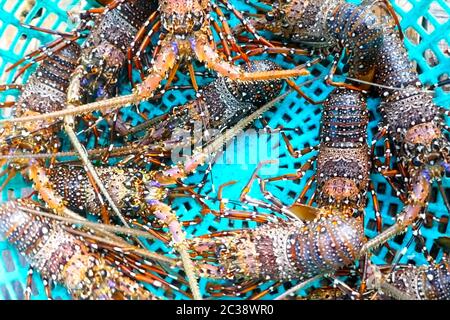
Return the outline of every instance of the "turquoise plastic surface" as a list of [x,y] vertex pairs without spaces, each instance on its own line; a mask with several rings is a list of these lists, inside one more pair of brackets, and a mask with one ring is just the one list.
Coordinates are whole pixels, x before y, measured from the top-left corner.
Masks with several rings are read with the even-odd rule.
[[[421,37],[419,44],[415,44],[407,38],[405,41],[411,58],[419,65],[421,73],[420,78],[426,84],[433,84],[446,77],[450,66],[450,59],[447,53],[441,51],[438,46],[441,41],[450,42],[450,21],[439,23],[428,11],[431,1],[409,0],[410,9],[406,12],[393,2],[395,9],[401,18],[401,25],[403,30],[410,28],[419,33]],[[298,150],[318,143],[319,124],[321,115],[321,107],[309,104],[292,93],[281,103],[263,115],[272,128],[280,125],[290,128],[301,128],[302,134],[290,133],[292,145]],[[20,27],[18,18],[12,14],[21,6],[20,1],[0,0],[0,35],[1,39],[15,27],[18,31],[8,48],[0,47],[0,74],[4,75],[5,68],[31,50],[32,39],[39,39],[41,43],[48,43],[54,37]],[[4,241],[0,241],[0,299],[22,299],[28,266],[13,247]],[[244,185],[248,180],[261,157],[250,162],[234,164],[215,164],[205,186],[201,191],[201,195],[216,196],[218,185],[232,180],[238,180],[238,184],[225,188],[224,197],[236,200]],[[191,199],[183,199],[174,200],[173,206],[181,220],[191,220],[199,216],[203,218],[199,224],[185,228],[189,238],[210,232],[256,226],[255,222],[239,221],[200,215],[198,205]],[[58,0],[37,0],[36,4],[27,16],[25,23],[29,23],[36,16],[39,25],[50,16],[56,17],[52,28],[58,28],[63,21],[67,21],[66,10],[79,1],[64,1],[72,4],[62,9]],[[401,208],[401,204],[383,178],[378,175],[372,176],[381,206],[381,211],[385,228],[393,223],[395,215]],[[140,111],[152,116],[161,114],[175,106],[180,105],[194,98],[194,91],[169,91],[161,101],[151,103],[147,102],[140,105]],[[299,183],[285,181],[269,185],[268,190],[286,204],[290,204],[298,196],[312,171]],[[287,153],[285,146],[282,142],[274,152],[279,151],[279,170],[262,172],[263,177],[295,172],[308,158],[294,159]],[[440,258],[442,253],[434,249],[433,240],[449,232],[447,225],[433,221],[430,227],[420,229],[426,240],[426,246]],[[19,197],[30,193],[30,184],[18,176],[9,185],[12,191],[5,190],[2,195],[2,202],[10,196]],[[319,80],[305,87],[305,93],[315,100],[323,100],[332,89]],[[438,219],[448,215],[441,197],[433,187],[434,196],[430,204],[429,211]],[[369,127],[369,140],[373,137],[380,119],[376,109],[379,103],[378,99],[369,99],[371,121]],[[419,248],[413,244],[400,262],[427,263]],[[367,236],[372,237],[376,234],[372,202],[370,198],[365,223]],[[227,154],[235,156],[241,155],[255,143],[253,137],[245,139],[237,138],[235,151]],[[123,118],[134,126],[142,121],[142,117],[137,114],[133,108],[129,107],[121,110]],[[328,73],[329,63],[322,63],[311,68],[311,76],[300,79],[299,83],[317,76],[324,76]],[[45,299],[42,282],[38,274],[34,274],[33,299]],[[413,235],[410,231],[405,235],[390,241],[390,246],[395,250],[402,249]],[[440,88],[436,90],[436,103],[447,108],[450,100],[449,93]],[[387,263],[393,258],[383,246],[372,259],[377,263]],[[438,59],[437,65],[432,67],[425,59],[424,54],[430,48]],[[58,285],[52,292],[54,297],[64,299],[70,298],[65,289]],[[285,284],[263,298],[269,299],[284,291],[292,284]],[[203,179],[204,167],[198,173],[188,179],[186,183],[194,183]],[[286,68],[293,66],[281,57],[266,56]],[[433,32],[427,32],[418,21],[423,16],[433,27]],[[0,93],[0,102],[18,96],[17,92]],[[149,249],[165,252],[170,250],[160,243],[153,243]],[[240,0],[232,0],[238,9],[254,10]],[[189,78],[178,71],[179,79],[178,84],[189,84]],[[450,15],[450,9],[444,0],[433,1],[439,4]],[[163,299],[167,297],[162,289],[149,288]],[[256,184],[250,194],[255,197],[262,198]],[[201,279],[200,284],[203,293],[208,296],[204,289],[209,280]],[[443,182],[445,190],[449,194],[450,183],[447,178]],[[12,79],[13,75],[2,76],[2,81],[6,83]],[[103,138],[107,138],[107,126],[101,122],[100,128],[105,130]],[[256,121],[251,127],[255,129],[261,128],[261,121]],[[130,91],[129,85],[123,85],[122,94]],[[259,286],[262,290],[269,287],[272,283],[266,283]],[[259,135],[259,142],[267,140],[267,135]],[[87,7],[97,6],[94,1],[88,1]],[[182,295],[176,295],[175,299],[182,299]],[[25,73],[25,79],[32,71]],[[233,17],[231,24],[237,23]],[[93,140],[87,145],[92,146]],[[217,203],[210,202],[214,207]]]

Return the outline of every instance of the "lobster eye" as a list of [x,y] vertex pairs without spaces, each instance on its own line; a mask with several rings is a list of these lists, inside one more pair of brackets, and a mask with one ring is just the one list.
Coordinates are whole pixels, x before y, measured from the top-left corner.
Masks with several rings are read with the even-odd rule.
[[162,26],[161,24],[161,29],[160,29],[162,34],[168,34],[169,32],[169,31],[164,24]]
[[221,244],[217,246],[216,251],[216,255],[218,258],[221,254],[223,252],[227,250],[227,248],[225,244]]
[[418,166],[417,167],[422,165],[422,161],[417,157],[415,157],[412,159],[412,163],[414,166]]
[[270,22],[274,20],[275,19],[275,15],[272,11],[268,11],[270,12],[267,12],[265,16],[266,20]]
[[433,150],[436,151],[440,151],[441,149],[441,147],[438,141],[433,141],[432,146]]
[[96,95],[97,93],[97,98],[103,97],[105,94],[104,86],[102,86],[100,85],[97,90]]
[[138,179],[142,179],[143,178],[143,174],[140,172],[135,172],[134,176]]
[[99,70],[98,67],[94,66],[93,65],[90,69],[89,67],[89,72],[95,74],[97,74]]
[[193,26],[193,31],[199,31],[201,28],[203,24],[202,21],[196,21]]

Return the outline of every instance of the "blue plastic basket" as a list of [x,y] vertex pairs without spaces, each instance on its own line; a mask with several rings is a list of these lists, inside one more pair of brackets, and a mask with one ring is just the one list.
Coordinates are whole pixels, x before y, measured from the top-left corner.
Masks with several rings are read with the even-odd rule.
[[[450,57],[438,47],[444,42],[450,43],[450,21],[440,22],[429,12],[431,1],[401,0],[393,4],[401,19],[402,28],[409,31],[408,35],[415,35],[412,29],[420,35],[420,42],[416,44],[408,38],[405,41],[410,57],[419,65],[421,73],[420,78],[426,84],[433,84],[445,78],[450,67]],[[290,134],[291,140],[294,147],[298,149],[317,144],[321,111],[320,106],[312,106],[295,94],[291,94],[275,107],[265,113],[264,118],[268,120],[270,126],[298,127],[302,129],[302,134]],[[51,41],[51,36],[23,28],[19,22],[19,16],[11,13],[17,13],[22,5],[20,1],[12,0],[0,0],[0,40],[8,36],[12,39],[7,46],[0,45],[0,72],[5,83],[12,80],[13,75],[5,75],[4,71],[6,67],[34,48],[33,41],[39,40],[42,44]],[[0,299],[22,299],[28,266],[13,247],[4,241],[0,243]],[[256,166],[256,162],[264,159],[260,158],[240,164],[217,163],[213,167],[207,182],[201,193],[212,197],[216,196],[218,186],[233,179],[239,179],[238,183],[225,189],[225,198],[236,199]],[[25,23],[40,25],[51,19],[53,29],[71,29],[63,24],[67,19],[66,10],[76,5],[79,1],[66,1],[69,5],[61,8],[61,0],[37,0],[25,19]],[[385,228],[391,225],[402,206],[385,180],[378,175],[372,175],[380,203]],[[215,231],[257,226],[254,222],[239,221],[205,215],[199,224],[185,228],[189,238]],[[194,91],[169,91],[159,103],[141,103],[140,110],[151,117],[165,112],[194,98]],[[287,181],[271,184],[268,190],[285,203],[289,204],[298,196],[311,172],[299,183]],[[285,146],[282,142],[279,147],[279,171],[274,174],[293,173],[308,158],[294,159],[287,153]],[[198,205],[191,199],[178,199],[172,204],[181,220],[191,220],[200,215]],[[426,240],[427,249],[434,252],[434,239],[448,233],[448,225],[433,221],[431,228],[423,227],[422,232]],[[228,152],[228,157],[240,155],[251,149],[257,141],[261,142],[267,140],[267,135],[240,137],[235,142],[235,153]],[[31,185],[17,176],[9,185],[11,189],[2,193],[2,202],[12,193],[17,198],[29,193]],[[324,99],[332,89],[319,80],[305,87],[305,92],[314,99],[319,100]],[[380,119],[376,109],[379,103],[378,99],[369,99],[371,121],[369,127],[369,140],[373,137]],[[429,210],[437,219],[448,215],[441,196],[437,195],[431,201]],[[400,262],[427,263],[419,248],[412,245]],[[365,223],[367,236],[372,237],[376,234],[374,222],[375,218],[371,199],[369,199]],[[34,274],[32,299],[45,299],[44,289],[39,274]],[[121,109],[122,117],[132,125],[140,123],[143,119],[130,107]],[[394,251],[403,248],[413,234],[409,232],[389,242]],[[376,253],[372,260],[377,263],[390,263],[392,257],[383,246]],[[449,93],[440,88],[436,92],[436,103],[447,108],[450,99]],[[325,76],[328,72],[329,65],[324,63],[313,66],[311,74]],[[70,298],[65,289],[58,285],[52,292],[54,297],[64,299]],[[293,283],[278,287],[264,298],[269,299],[283,292]],[[425,58],[427,50],[432,50],[438,61],[433,67]],[[188,179],[187,183],[195,183],[203,178],[204,168]],[[284,67],[293,67],[280,56],[275,58],[266,56]],[[161,243],[156,242],[149,248],[164,252],[170,251]],[[232,0],[236,7],[250,11],[254,10],[239,0]],[[450,8],[444,0],[438,0],[433,2],[442,7],[450,15]],[[16,97],[13,92],[1,93],[1,102]],[[176,84],[189,84],[188,77],[179,72],[180,81]],[[204,289],[209,280],[201,278],[200,285],[203,295],[208,296]],[[166,298],[165,291],[161,289],[149,288],[162,298]],[[256,185],[251,196],[262,198]],[[447,178],[443,182],[445,190],[449,192],[450,184]],[[130,91],[129,85],[123,85],[122,94]],[[265,289],[273,284],[269,282],[263,285],[258,289]],[[86,6],[90,7],[99,5],[89,0]],[[257,120],[252,126],[257,129],[262,126]],[[432,28],[423,28],[424,19]],[[24,77],[25,80],[33,70],[29,70]],[[299,80],[299,82],[308,80],[311,76]],[[266,171],[263,175],[275,175]],[[176,294],[175,299],[184,298]],[[17,32],[12,38],[10,32]],[[399,3],[408,3],[400,7]],[[232,24],[236,23],[236,19],[232,19]],[[433,194],[438,194],[434,187]]]

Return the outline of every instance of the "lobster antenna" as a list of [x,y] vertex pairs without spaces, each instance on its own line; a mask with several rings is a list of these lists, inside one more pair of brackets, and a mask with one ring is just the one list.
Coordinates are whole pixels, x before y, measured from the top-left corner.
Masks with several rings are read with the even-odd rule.
[[298,284],[286,291],[282,294],[276,297],[274,300],[282,300],[291,295],[293,295],[298,291],[309,285],[318,280],[322,278],[323,276],[324,275],[320,274],[314,277],[302,282]]
[[[110,231],[115,233],[119,233],[128,235],[137,236],[153,239],[155,239],[152,235],[145,231],[117,226],[103,224],[80,219],[65,217],[60,216],[32,209],[20,206],[17,207],[22,210],[31,214],[46,217],[55,220],[72,224],[76,224],[97,230]],[[112,240],[105,239],[104,237],[96,237],[101,241],[107,243],[112,244],[126,251],[128,250],[139,254],[146,257],[157,260],[167,263],[172,264],[176,264],[177,260],[144,250],[126,243],[117,243],[116,241]],[[91,237],[93,236],[89,235]]]
[[[74,108],[69,108],[62,110],[48,113],[22,117],[9,119],[0,119],[0,126],[10,123],[17,123],[41,121],[49,119],[82,114],[94,111],[102,111],[109,108],[112,111],[122,106],[130,104],[137,104],[146,99],[141,96],[136,92],[122,96],[90,103]],[[286,74],[292,72],[298,68],[285,70]],[[304,82],[302,85],[306,84],[316,79],[317,78]],[[288,78],[292,76],[285,75],[279,79]],[[259,82],[263,80],[255,80]],[[153,98],[152,94],[149,98]],[[268,107],[271,107],[270,102]]]
[[108,245],[113,246],[123,252],[135,253],[142,257],[161,262],[166,263],[173,266],[178,264],[178,261],[149,251],[129,244],[124,245],[112,240],[106,239],[103,237],[95,236],[95,235],[67,227],[62,227],[67,231],[74,234],[80,235],[81,237],[85,237]]
[[[65,130],[68,135],[71,142],[73,146],[78,153],[86,169],[90,174],[95,183],[100,190],[103,195],[111,208],[116,215],[126,227],[130,227],[128,223],[120,211],[112,198],[109,193],[94,167],[90,161],[86,150],[84,146],[79,141],[73,128],[74,118],[71,116],[66,116],[64,120],[64,126]],[[137,238],[136,240],[145,248],[145,245]]]
[[119,226],[111,225],[74,218],[60,216],[42,211],[26,208],[27,207],[17,206],[22,210],[32,214],[45,217],[70,224],[74,224],[94,229],[109,231],[122,234],[142,237],[154,240],[158,240],[154,236],[145,231],[140,230],[136,229],[127,228]]
[[17,118],[7,119],[0,119],[0,126],[9,123],[13,123],[32,122],[45,120],[55,118],[65,117],[66,116],[82,114],[94,111],[101,111],[106,109],[110,109],[112,111],[122,106],[129,104],[140,103],[143,99],[135,94],[131,94],[122,96],[109,99],[86,104],[75,108],[71,108],[65,109],[58,111],[45,114],[40,114],[36,115]]
[[[78,152],[72,151],[66,152],[44,153],[17,153],[6,155],[0,155],[0,160],[21,159],[47,159],[57,157],[64,157],[79,156]],[[134,145],[130,146],[117,147],[112,150],[108,147],[88,150],[87,152],[89,156],[94,157],[99,155],[107,151],[109,151],[112,156],[122,156],[131,154],[136,152],[136,149]]]
[[[363,84],[369,85],[385,89],[399,91],[406,91],[410,89],[403,87],[398,87],[388,86],[372,82],[362,80],[350,77],[346,77],[346,79]],[[421,88],[423,89],[419,89],[423,92],[430,93],[434,93],[434,90],[432,90]],[[441,86],[438,82],[437,86]]]

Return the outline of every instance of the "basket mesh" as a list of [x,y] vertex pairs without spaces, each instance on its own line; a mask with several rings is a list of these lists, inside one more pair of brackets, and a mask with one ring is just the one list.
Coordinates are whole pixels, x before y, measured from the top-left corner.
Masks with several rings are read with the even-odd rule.
[[[427,85],[434,84],[449,77],[450,58],[446,49],[450,39],[449,4],[443,0],[432,1],[396,0],[392,3],[401,20],[401,26],[407,35],[405,42],[411,59],[417,63],[420,71],[420,79]],[[21,0],[0,0],[0,72],[2,83],[9,83],[14,75],[3,72],[7,67],[41,44],[48,43],[54,37],[22,28],[20,21],[53,29],[63,30],[72,28],[67,23],[67,11],[77,5],[79,1],[37,0],[24,14],[20,14],[26,6]],[[264,160],[267,156],[256,157],[228,164],[230,158],[245,154],[254,155],[254,146],[268,139],[267,135],[258,135],[256,130],[234,140],[234,153],[229,147],[225,157],[213,166],[205,187],[199,192],[203,195],[216,196],[218,186],[233,179],[238,180],[236,184],[225,189],[224,198],[236,199],[259,161]],[[289,134],[293,148],[300,149],[317,144],[321,111],[320,106],[314,106],[292,93],[275,107],[265,113],[264,117],[272,128],[281,125],[288,128],[301,128],[301,133]],[[28,265],[15,249],[5,241],[0,241],[0,299],[22,299]],[[217,231],[257,226],[254,222],[232,220],[224,218],[217,218],[211,215],[201,216],[198,205],[191,199],[175,199],[172,205],[181,220],[191,220],[199,216],[203,217],[200,223],[186,228],[187,234],[191,237]],[[429,211],[437,220],[431,220],[422,229],[427,248],[439,259],[442,254],[434,244],[434,239],[447,233],[448,214],[440,195],[434,187]],[[384,179],[375,173],[372,177],[377,192],[385,229],[392,224],[402,205]],[[168,92],[161,101],[141,103],[139,109],[150,117],[161,114],[194,98],[193,90]],[[267,189],[287,205],[299,195],[312,171],[300,182],[285,181],[271,184]],[[309,158],[294,159],[288,153],[283,142],[277,148],[279,163],[277,172],[270,171],[270,167],[260,173],[264,176],[271,176],[294,172]],[[17,176],[2,194],[2,201],[12,197],[18,198],[30,193],[30,184]],[[304,91],[315,100],[323,100],[331,90],[321,79],[305,86]],[[369,140],[376,134],[380,118],[376,110],[380,102],[376,99],[368,99],[370,113]],[[412,244],[400,262],[422,264],[427,263],[419,247]],[[371,198],[365,214],[366,235],[371,238],[376,234],[374,213]],[[300,79],[299,82],[328,74],[330,59],[311,68],[311,76]],[[128,107],[121,110],[123,119],[134,125],[144,121],[134,108]],[[32,299],[45,299],[42,282],[38,274],[34,274]],[[390,241],[391,248],[395,251],[403,248],[413,235],[411,231]],[[394,257],[383,247],[376,251],[372,260],[376,263],[389,263]],[[450,97],[445,87],[436,89],[435,103],[446,107]],[[52,292],[55,298],[70,299],[67,291],[62,286],[57,286]],[[289,288],[293,283],[288,283],[275,289],[272,294],[266,295],[264,299],[269,299]],[[189,178],[186,183],[195,183],[203,179],[204,168]],[[150,247],[151,251],[170,252],[162,243],[155,242]],[[293,66],[281,57],[266,56],[286,68]],[[13,100],[19,94],[12,92],[1,93],[1,101]],[[239,0],[232,0],[236,7],[248,11],[254,10]],[[179,81],[175,84],[188,84],[190,79],[179,71]],[[166,292],[162,289],[149,288],[161,298],[167,298]],[[450,195],[450,182],[445,178],[443,183],[446,193]],[[209,280],[201,279],[200,286],[203,293],[208,296],[204,289]],[[262,198],[256,185],[250,194],[255,197]],[[267,289],[272,283],[264,283],[255,291]],[[94,1],[88,0],[85,7],[99,6]],[[130,91],[129,85],[124,85],[121,89],[123,94]],[[263,127],[259,120],[251,126],[256,129]],[[24,74],[24,80],[32,73],[32,68]],[[107,126],[100,123],[101,128],[107,133]],[[3,118],[10,115],[3,110]],[[231,17],[231,24],[236,23],[236,19]],[[170,298],[181,299],[180,294]],[[272,135],[270,139],[278,139]],[[88,146],[94,142],[89,141]]]

